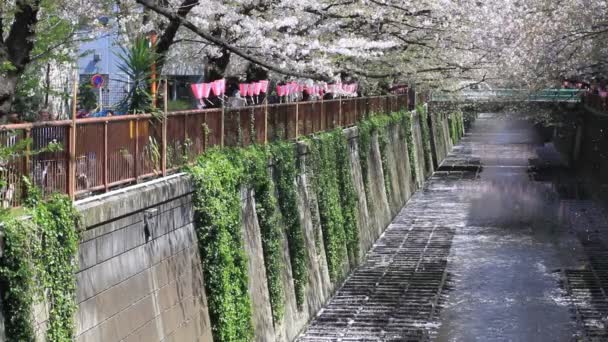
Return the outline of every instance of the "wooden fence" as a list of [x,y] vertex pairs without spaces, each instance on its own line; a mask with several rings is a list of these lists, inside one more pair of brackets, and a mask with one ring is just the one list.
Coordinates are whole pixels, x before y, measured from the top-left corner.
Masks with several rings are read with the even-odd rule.
[[[13,207],[21,205],[23,195],[22,177],[26,176],[46,194],[57,192],[80,198],[114,188],[166,175],[192,160],[213,146],[246,146],[252,144],[263,144],[277,140],[293,140],[301,136],[353,125],[360,120],[375,114],[393,112],[408,108],[408,95],[396,95],[252,106],[233,108],[184,111],[168,113],[160,118],[149,115],[128,115],[98,118],[6,125],[0,126],[0,142],[6,147],[25,145],[25,151],[0,159],[0,176],[5,182],[2,192],[3,207]],[[52,145],[62,146],[60,151],[47,149]]]

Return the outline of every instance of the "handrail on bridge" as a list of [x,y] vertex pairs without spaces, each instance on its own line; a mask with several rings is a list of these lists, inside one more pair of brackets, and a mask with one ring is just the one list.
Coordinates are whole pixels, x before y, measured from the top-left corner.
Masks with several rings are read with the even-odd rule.
[[533,91],[521,89],[493,89],[495,90],[481,91],[465,90],[465,91],[450,93],[446,92],[432,93],[432,101],[444,102],[451,101],[461,101],[461,100],[474,102],[477,101],[510,101],[514,100],[532,102],[580,102],[581,98],[585,91],[578,89],[545,89],[538,91]]

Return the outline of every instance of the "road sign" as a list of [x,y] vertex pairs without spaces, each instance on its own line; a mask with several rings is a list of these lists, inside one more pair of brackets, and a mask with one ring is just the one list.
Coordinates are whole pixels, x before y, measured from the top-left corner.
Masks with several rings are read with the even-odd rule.
[[105,82],[103,76],[99,74],[96,74],[91,77],[91,83],[93,87],[98,88],[102,88]]

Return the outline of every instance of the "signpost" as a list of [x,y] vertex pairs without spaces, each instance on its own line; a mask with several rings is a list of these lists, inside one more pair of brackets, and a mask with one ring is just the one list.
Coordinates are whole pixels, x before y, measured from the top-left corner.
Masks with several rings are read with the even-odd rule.
[[99,74],[96,74],[91,77],[91,85],[95,88],[99,89],[99,101],[98,106],[100,112],[103,108],[103,107],[102,89],[105,83],[103,76]]

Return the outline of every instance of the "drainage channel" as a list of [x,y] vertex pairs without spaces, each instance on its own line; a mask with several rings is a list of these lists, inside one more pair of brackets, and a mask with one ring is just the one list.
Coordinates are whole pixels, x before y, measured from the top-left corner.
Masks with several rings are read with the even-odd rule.
[[450,211],[454,211],[454,204],[457,200],[450,189],[442,185],[449,177],[449,173],[438,172],[424,189],[415,194],[367,255],[365,260],[345,282],[329,303],[299,338],[300,342],[321,341],[422,341],[431,339],[437,327],[436,320],[442,301],[442,292],[449,277],[446,271],[447,261],[455,232],[449,219],[459,215],[449,215]]
[[585,267],[578,269],[567,269],[562,271],[563,286],[568,293],[573,307],[573,312],[584,340],[589,341],[608,341],[608,249],[606,244],[608,227],[607,217],[601,208],[590,201],[573,201],[564,201],[564,216],[572,230],[576,232],[585,254],[587,258]]

